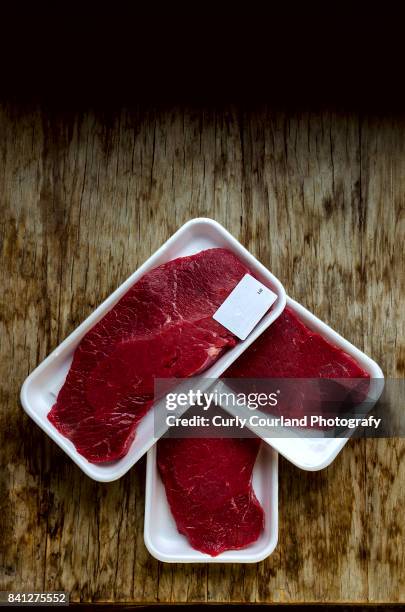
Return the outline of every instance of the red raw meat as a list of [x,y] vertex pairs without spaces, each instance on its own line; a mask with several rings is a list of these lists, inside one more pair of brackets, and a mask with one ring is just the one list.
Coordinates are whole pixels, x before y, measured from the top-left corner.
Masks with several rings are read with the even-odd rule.
[[358,378],[369,377],[368,373],[361,368],[354,359],[340,349],[334,346],[317,333],[306,327],[290,308],[286,307],[279,317],[261,335],[225,373],[223,377],[248,378],[335,378]]
[[252,472],[260,445],[260,440],[256,438],[237,439],[223,438],[210,438],[202,439],[181,438],[177,439],[161,439],[158,444],[158,467],[165,486],[167,498],[179,532],[187,537],[192,547],[211,556],[216,556],[227,550],[238,549],[245,547],[259,538],[264,526],[264,514],[252,488]]
[[331,417],[334,410],[345,407],[349,409],[365,399],[369,384],[369,374],[361,368],[353,358],[304,325],[291,309],[286,307],[282,313],[223,375],[224,378],[249,379],[283,378],[306,379],[324,378],[333,380],[323,382],[318,391],[314,384],[296,381],[290,388],[286,385],[281,385],[282,389],[277,408],[270,409],[273,414],[283,413],[285,416],[298,418],[305,415],[321,413],[326,405]]
[[[244,547],[258,538],[263,528],[263,512],[254,495],[251,485],[251,475],[258,448],[258,439],[180,439],[162,439],[158,444],[158,465],[166,490],[168,501],[179,531],[187,537],[194,548],[214,556],[226,550]],[[362,379],[368,384],[369,375],[348,355],[305,326],[290,308],[286,308],[276,321],[264,332],[224,374],[223,378],[246,379],[286,378],[303,379],[322,378],[345,379]],[[299,417],[308,412],[308,405],[300,404],[295,387],[291,406],[281,401],[278,407],[271,410],[275,413],[282,412],[285,416]],[[321,403],[319,395],[312,408],[318,409]]]
[[173,260],[145,274],[97,324],[87,333],[76,350],[68,375],[48,418],[62,434],[73,442],[77,450],[91,462],[97,463],[115,460],[126,454],[135,435],[136,426],[153,403],[153,382],[156,377],[168,378],[193,376],[208,368],[222,353],[236,344],[237,338],[211,317],[241,279],[249,270],[227,249],[209,249],[192,256]]

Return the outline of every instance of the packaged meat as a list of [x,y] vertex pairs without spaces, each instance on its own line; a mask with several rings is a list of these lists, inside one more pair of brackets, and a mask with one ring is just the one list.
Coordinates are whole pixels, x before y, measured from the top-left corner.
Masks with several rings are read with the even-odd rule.
[[[287,302],[284,316],[278,325],[271,326],[268,333],[264,334],[251,346],[247,358],[243,356],[226,370],[224,376],[231,377],[239,388],[238,378],[243,385],[243,377],[256,379],[267,378],[286,379],[281,384],[281,392],[278,410],[285,416],[299,416],[303,413],[298,402],[289,406],[285,396],[289,387],[288,378],[294,378],[293,384],[300,384],[306,388],[305,381],[309,380],[311,392],[317,387],[328,396],[327,403],[322,395],[322,413],[325,405],[331,416],[343,413],[348,406],[350,412],[355,404],[360,414],[364,410],[370,411],[381,395],[384,384],[384,375],[378,364],[296,301],[287,296]],[[266,433],[265,428],[251,428],[268,444],[299,468],[312,471],[323,469],[332,462],[348,441],[349,436],[336,437],[328,436],[328,427],[322,433],[304,428],[291,428],[282,432]],[[332,385],[338,381],[340,389],[333,389],[334,394],[338,400],[334,405],[329,399],[331,389],[330,380]],[[343,394],[348,391],[348,402],[340,403],[340,394],[343,388]],[[248,417],[251,413],[247,408],[243,416]],[[361,399],[366,399],[366,407],[362,402],[358,405]],[[314,379],[319,377],[319,382],[316,386]],[[313,410],[317,411],[316,401]],[[308,405],[304,412],[308,414]]]
[[[227,438],[184,438],[172,439],[168,438],[158,442],[157,460],[170,508],[180,533],[186,536],[194,548],[202,552],[215,556],[227,550],[248,546],[258,538],[263,527],[263,516],[251,486],[251,475],[258,448],[258,438],[231,439]],[[354,359],[303,324],[290,307],[286,308],[276,321],[269,327],[222,376],[227,379],[244,379],[288,378],[301,379],[324,378],[353,378],[368,379],[369,375]],[[300,402],[292,401],[288,415],[295,416]]]
[[137,424],[154,402],[154,378],[186,378],[200,373],[210,366],[222,353],[236,344],[237,340],[228,330],[211,317],[248,270],[230,250],[216,248],[203,251],[195,255],[176,259],[147,272],[84,337],[75,352],[67,378],[48,417],[55,427],[73,442],[78,452],[94,463],[113,461],[123,456],[133,440]]
[[[144,537],[147,550],[160,561],[172,563],[257,563],[270,556],[277,544],[278,534],[278,455],[270,446],[261,442],[256,458],[257,439],[197,439],[185,438],[181,439],[163,438],[148,451],[145,498],[145,514]],[[248,505],[249,524],[244,520],[242,510],[245,497],[241,493],[246,490],[252,463],[251,492],[254,496]],[[171,474],[171,462],[174,455],[178,458],[173,460],[177,464],[176,475]],[[161,470],[166,474],[161,475],[157,462],[158,450]],[[165,484],[170,481],[173,487],[171,494]],[[208,525],[213,525],[214,529],[211,536]],[[230,499],[235,499],[235,505],[226,502]],[[192,526],[196,526],[196,534],[192,534]],[[201,515],[192,512],[200,508]],[[181,508],[181,499],[183,499],[185,508]],[[241,525],[239,536],[235,533]],[[172,498],[170,508],[168,497]],[[179,489],[181,498],[177,497]]]
[[[151,448],[160,434],[155,427],[156,404],[149,406],[150,377],[146,377],[137,390],[139,401],[135,417],[132,412],[126,422],[121,410],[112,416],[110,408],[115,397],[121,402],[121,395],[125,394],[124,371],[132,375],[128,361],[122,373],[118,365],[122,359],[131,359],[134,354],[148,358],[153,353],[156,362],[160,346],[166,350],[170,374],[170,358],[177,359],[177,354],[171,353],[171,345],[181,343],[180,374],[190,375],[194,370],[206,379],[216,378],[282,313],[286,300],[285,292],[280,282],[220,224],[211,219],[198,218],[190,220],[181,227],[113,292],[26,378],[21,390],[21,402],[25,411],[35,422],[90,478],[102,482],[109,482],[120,478]],[[92,402],[102,402],[98,418],[100,430],[82,449],[90,460],[78,451],[71,438],[66,437],[48,418],[69,373],[76,350],[85,337],[139,280],[153,270],[176,259],[192,256],[211,249],[224,249],[234,256],[245,270],[250,270],[253,276],[277,295],[275,302],[245,340],[238,341],[232,347],[232,333],[213,341],[213,328],[201,323],[196,342],[191,338],[192,347],[188,353],[182,340],[197,335],[193,320],[188,319],[193,310],[193,274],[189,275],[188,281],[191,286],[191,295],[186,294],[181,307],[186,316],[185,324],[172,327],[166,313],[163,320],[159,319],[158,297],[155,291],[148,309],[144,303],[139,307],[146,324],[163,325],[163,330],[145,328],[145,336],[151,343],[148,350],[140,332],[141,326],[137,327],[136,347],[118,347],[115,334],[124,323],[124,334],[127,330],[124,312],[116,330],[113,322],[109,322],[110,329],[104,330],[100,326],[101,340],[109,354],[115,351],[114,365],[97,361],[90,377],[86,371],[87,389]],[[94,417],[83,412],[83,394],[78,383],[72,390],[76,404],[71,423],[66,412],[60,422],[66,418],[66,433],[71,432],[80,446],[83,442],[81,434],[87,435],[87,423],[90,430],[95,424]],[[99,434],[106,429],[105,424],[118,431],[118,437],[111,448],[103,441],[97,446]],[[99,387],[100,377],[104,377],[110,367],[117,378],[110,387],[104,383]],[[94,361],[91,352],[98,351],[98,338],[94,337],[95,346],[88,346],[88,352],[80,366],[86,367],[86,360]],[[207,280],[208,284],[215,273],[211,268]],[[204,345],[199,352],[196,343]],[[114,347],[109,346],[112,337]],[[54,411],[55,421],[59,418]]]

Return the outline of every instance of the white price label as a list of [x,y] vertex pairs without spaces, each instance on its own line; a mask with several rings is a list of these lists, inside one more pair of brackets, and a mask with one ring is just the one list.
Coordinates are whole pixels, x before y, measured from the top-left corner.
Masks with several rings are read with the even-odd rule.
[[250,333],[276,300],[277,295],[260,282],[250,275],[246,274],[215,313],[214,312],[213,318],[225,327],[241,340],[245,340]]

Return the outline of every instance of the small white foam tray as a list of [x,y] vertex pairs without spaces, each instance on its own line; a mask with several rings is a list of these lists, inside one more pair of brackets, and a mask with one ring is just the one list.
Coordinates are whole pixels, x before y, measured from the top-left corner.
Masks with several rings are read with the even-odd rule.
[[148,451],[145,502],[144,538],[147,549],[157,560],[173,563],[255,563],[263,560],[273,552],[277,544],[278,536],[278,454],[269,446],[262,443],[253,471],[253,488],[257,498],[263,508],[265,516],[265,525],[262,533],[257,541],[243,549],[227,551],[215,557],[200,552],[191,547],[186,537],[179,533],[169,507],[167,500],[164,486],[159,474],[156,457],[156,445]]
[[220,247],[232,251],[243,263],[247,265],[257,278],[277,294],[277,301],[245,340],[240,342],[215,362],[202,376],[209,378],[218,378],[246,349],[283,311],[286,301],[285,291],[280,281],[249,253],[223,226],[211,219],[197,218],[186,223],[116,290],[42,362],[26,379],[21,390],[21,402],[25,411],[70,457],[90,478],[102,482],[113,481],[123,476],[149,449],[156,441],[154,434],[154,408],[151,409],[138,426],[135,439],[126,455],[118,461],[101,464],[93,464],[78,453],[72,442],[60,434],[48,420],[47,415],[55,402],[58,393],[64,382],[72,361],[74,352],[84,335],[112,308],[131,286],[150,270],[175,258],[194,254],[205,249]]
[[[261,437],[267,443],[292,463],[303,470],[314,471],[323,469],[330,465],[348,441],[349,437],[341,438],[319,437],[319,432],[312,436],[309,430],[292,428],[289,430],[285,429],[283,437]],[[287,305],[308,328],[322,336],[333,345],[339,348],[349,355],[369,374],[371,379],[379,379],[378,384],[371,382],[369,394],[367,400],[367,406],[370,411],[378,400],[383,390],[384,375],[379,365],[368,356],[319,319],[300,304],[287,296]],[[247,407],[239,407],[236,412],[242,417],[248,417],[252,414]],[[236,414],[235,410],[230,407],[223,406],[223,408],[232,414]],[[251,427],[252,431],[260,435],[260,428]]]

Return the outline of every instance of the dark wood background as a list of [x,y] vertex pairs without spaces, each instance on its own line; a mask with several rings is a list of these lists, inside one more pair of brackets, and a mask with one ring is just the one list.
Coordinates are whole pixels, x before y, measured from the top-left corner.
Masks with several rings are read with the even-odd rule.
[[200,215],[217,219],[282,280],[288,293],[381,363],[386,376],[403,377],[405,370],[404,325],[405,119],[347,113],[279,113],[263,107],[251,113],[236,106],[213,110],[135,108],[108,112],[65,112],[34,106],[4,104],[0,108],[1,361],[0,590],[68,590],[73,601],[121,602],[324,602],[377,603],[405,601],[405,445],[403,440],[358,440],[349,442],[333,464],[320,473],[306,473],[280,460],[280,533],[277,551],[263,563],[251,565],[172,565],[159,563],[148,554],[143,543],[144,459],[120,481],[103,485],[91,481],[25,416],[19,403],[19,390],[26,375],[114,289],[186,220]]

